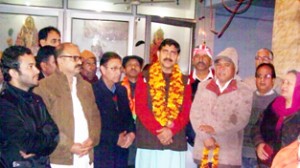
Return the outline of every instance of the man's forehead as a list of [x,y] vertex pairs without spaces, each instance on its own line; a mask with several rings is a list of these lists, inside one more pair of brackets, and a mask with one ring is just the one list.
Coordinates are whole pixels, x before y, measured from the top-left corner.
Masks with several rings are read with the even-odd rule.
[[226,57],[221,57],[223,58],[220,58],[216,60],[215,59],[215,63],[233,63],[231,59]]
[[26,54],[26,53],[22,55],[21,54],[19,58],[27,58],[31,57],[34,58],[33,54]]
[[270,54],[268,50],[262,49],[257,52],[257,56],[269,56]]
[[130,63],[130,64],[137,63],[139,64],[139,61],[136,59],[129,59],[127,63],[126,64],[126,65]]
[[22,63],[27,64],[31,64],[31,63],[35,64],[36,62],[33,55],[31,54],[23,54],[25,55],[21,55],[19,58],[19,62]]
[[56,35],[60,37],[60,34],[53,30],[49,31],[51,32],[48,32],[47,36],[52,35]]
[[175,49],[176,50],[177,50],[175,46],[173,45],[166,45],[162,47],[162,49],[171,48]]
[[80,52],[78,47],[74,45],[67,45],[66,47],[65,45],[64,51],[63,49],[62,54],[75,54],[80,55]]
[[269,66],[262,66],[256,71],[259,72],[272,71],[271,67]]
[[96,58],[89,58],[85,59],[85,62],[95,62],[96,60]]
[[211,59],[210,56],[203,52],[204,53],[198,53],[194,55],[194,57],[198,57],[202,56],[203,57],[207,57]]

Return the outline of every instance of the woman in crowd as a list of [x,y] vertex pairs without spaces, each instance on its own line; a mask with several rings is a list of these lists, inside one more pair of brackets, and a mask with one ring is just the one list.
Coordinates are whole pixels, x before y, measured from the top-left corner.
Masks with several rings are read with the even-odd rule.
[[280,150],[276,155],[272,163],[272,168],[295,168],[300,167],[300,161],[299,163],[300,155],[300,145],[299,147],[300,141],[300,135],[299,135],[297,140],[294,141],[294,142]]
[[260,119],[252,129],[253,140],[256,147],[257,156],[260,161],[260,167],[270,167],[274,156],[280,149],[286,146],[296,140],[299,134],[300,130],[300,73],[294,70],[287,72],[284,78],[281,88],[281,95],[276,98],[269,106],[264,112]]

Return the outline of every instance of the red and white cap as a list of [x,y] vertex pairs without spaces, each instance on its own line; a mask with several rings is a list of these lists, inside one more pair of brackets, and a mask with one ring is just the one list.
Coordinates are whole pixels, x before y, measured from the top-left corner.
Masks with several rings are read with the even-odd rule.
[[210,57],[212,59],[213,59],[212,57],[212,53],[210,49],[211,48],[209,48],[204,44],[200,45],[198,47],[194,48],[193,52],[193,56],[198,55],[206,55]]

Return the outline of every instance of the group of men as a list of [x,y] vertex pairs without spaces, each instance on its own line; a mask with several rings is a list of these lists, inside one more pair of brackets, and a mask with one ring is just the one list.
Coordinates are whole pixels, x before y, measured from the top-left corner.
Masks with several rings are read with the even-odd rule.
[[[48,54],[47,58],[41,59],[34,57],[31,51],[25,47],[21,46],[11,46],[4,51],[1,60],[1,66],[6,84],[0,96],[0,111],[1,121],[0,125],[1,159],[1,165],[9,167],[63,167],[69,165],[73,165],[79,167],[92,167],[93,159],[93,148],[99,143],[101,123],[99,111],[96,104],[92,86],[79,75],[81,68],[81,60],[79,48],[75,45],[70,43],[64,43],[60,44],[60,35],[58,30],[52,27],[48,27],[40,31],[39,35],[40,39],[41,51],[38,53]],[[36,66],[36,60],[40,61],[38,65],[41,71]],[[46,45],[57,44],[56,48]],[[42,33],[46,31],[46,36]],[[39,81],[39,78],[45,78]]]
[[[234,48],[227,48],[217,55],[214,60],[210,49],[203,44],[193,51],[192,64],[194,69],[190,76],[183,75],[177,62],[180,57],[180,45],[174,39],[164,39],[157,50],[158,61],[152,64],[148,70],[141,72],[144,60],[137,56],[127,56],[122,59],[117,53],[111,52],[104,53],[100,61],[101,79],[96,78],[96,58],[89,50],[81,53],[77,45],[70,43],[60,43],[60,32],[51,26],[41,30],[39,34],[40,48],[35,58],[28,48],[17,46],[6,48],[1,59],[1,67],[6,85],[0,96],[0,127],[1,163],[9,167],[52,167],[56,168],[75,167],[105,167],[109,168],[116,167],[121,168],[130,165],[140,168],[157,168],[164,167],[181,168],[186,167],[186,149],[193,150],[193,160],[203,167],[211,166],[226,167],[240,167],[247,163],[247,159],[256,159],[255,148],[247,139],[251,135],[247,129],[257,121],[258,111],[262,111],[265,106],[260,100],[265,98],[265,94],[273,96],[273,85],[276,75],[267,76],[276,72],[270,63],[273,58],[270,51],[264,48],[256,54],[255,61],[268,62],[257,66],[255,78],[257,89],[251,90],[246,83],[237,78],[238,66],[238,54]],[[120,82],[121,75],[124,70],[125,78]],[[244,128],[246,133],[243,147],[243,132]],[[258,151],[264,150],[262,146]],[[208,151],[213,151],[211,156]]]

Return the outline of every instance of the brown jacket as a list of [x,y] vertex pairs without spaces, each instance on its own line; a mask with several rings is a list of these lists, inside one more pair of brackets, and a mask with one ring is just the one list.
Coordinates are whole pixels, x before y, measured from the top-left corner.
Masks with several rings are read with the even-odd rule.
[[[45,103],[50,114],[58,126],[60,139],[59,143],[57,147],[54,152],[50,156],[50,162],[54,164],[69,165],[73,164],[73,155],[70,151],[71,147],[74,143],[74,124],[73,109],[71,93],[67,78],[63,73],[58,71],[53,74],[45,79],[41,80],[39,86],[34,89],[34,92],[42,97]],[[95,147],[99,142],[101,126],[100,114],[96,104],[95,99],[91,85],[87,82],[79,75],[77,75],[77,95],[80,101],[86,118],[88,123],[89,132],[89,136],[92,140]],[[93,160],[93,149],[89,154],[91,163]]]

